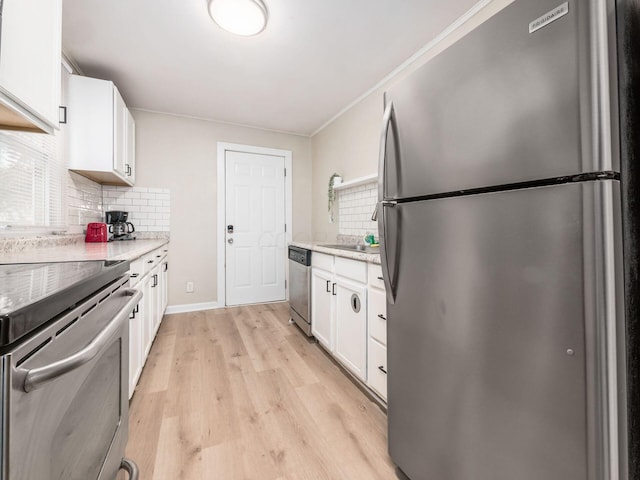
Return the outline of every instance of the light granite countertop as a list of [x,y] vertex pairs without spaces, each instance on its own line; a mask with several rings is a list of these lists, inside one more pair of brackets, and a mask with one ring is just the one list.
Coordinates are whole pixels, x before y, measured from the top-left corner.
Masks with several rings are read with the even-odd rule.
[[371,253],[367,252],[351,251],[323,246],[317,243],[292,242],[290,245],[326,254],[358,260],[376,264],[380,264],[381,262],[379,253]]
[[22,250],[18,251],[0,252],[0,264],[29,263],[81,261],[104,260],[126,260],[131,261],[157,248],[169,243],[167,239],[151,239],[147,240],[135,239],[137,240],[102,243],[92,243],[78,242],[70,244],[49,246]]

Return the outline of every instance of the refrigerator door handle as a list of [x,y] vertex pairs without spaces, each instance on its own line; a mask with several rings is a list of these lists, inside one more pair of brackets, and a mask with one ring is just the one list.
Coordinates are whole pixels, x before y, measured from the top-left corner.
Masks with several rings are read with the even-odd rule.
[[[384,200],[385,196],[386,148],[387,150],[387,135],[389,128],[395,120],[393,103],[391,100],[387,105],[383,114],[382,127],[380,141],[378,176],[378,199],[380,202]],[[378,209],[377,205],[371,220],[377,221]]]
[[378,202],[378,209],[380,213],[378,225],[381,238],[383,239],[380,248],[381,264],[387,300],[391,304],[395,304],[396,293],[393,278],[390,274],[387,249],[388,242],[387,241],[387,235],[385,227],[385,208],[391,207],[392,208],[396,206],[398,202],[392,201],[385,201]]

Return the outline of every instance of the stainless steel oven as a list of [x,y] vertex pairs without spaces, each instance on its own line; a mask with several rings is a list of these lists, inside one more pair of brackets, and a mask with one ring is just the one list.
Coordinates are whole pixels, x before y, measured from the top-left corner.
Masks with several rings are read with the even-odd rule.
[[[129,287],[129,277],[123,272],[117,272],[116,278],[71,305],[53,318],[8,347],[1,358],[2,400],[2,480],[114,480],[120,468],[129,469],[131,479],[138,475],[135,466],[128,462],[122,463],[128,428],[128,317],[143,294]],[[57,300],[48,297],[41,300],[46,305]],[[70,301],[70,295],[63,295],[56,301]],[[21,315],[19,311],[12,316],[17,322]]]

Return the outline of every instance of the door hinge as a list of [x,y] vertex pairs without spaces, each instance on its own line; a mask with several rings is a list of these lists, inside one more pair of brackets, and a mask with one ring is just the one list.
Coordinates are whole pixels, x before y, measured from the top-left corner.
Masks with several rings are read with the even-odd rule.
[[287,287],[287,282],[286,278],[284,282],[285,288],[286,290]]
[[287,175],[287,171],[285,167],[284,169],[284,175],[286,178]]

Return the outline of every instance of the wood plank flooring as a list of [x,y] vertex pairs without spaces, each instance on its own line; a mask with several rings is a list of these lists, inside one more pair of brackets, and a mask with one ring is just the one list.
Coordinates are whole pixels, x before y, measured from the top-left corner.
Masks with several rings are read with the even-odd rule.
[[320,480],[397,479],[395,469],[387,454],[385,414],[352,383],[315,343],[310,343],[295,326],[289,325],[288,303],[232,308],[166,316],[151,351],[130,407],[130,430],[126,456],[135,460],[140,468],[141,480]]

